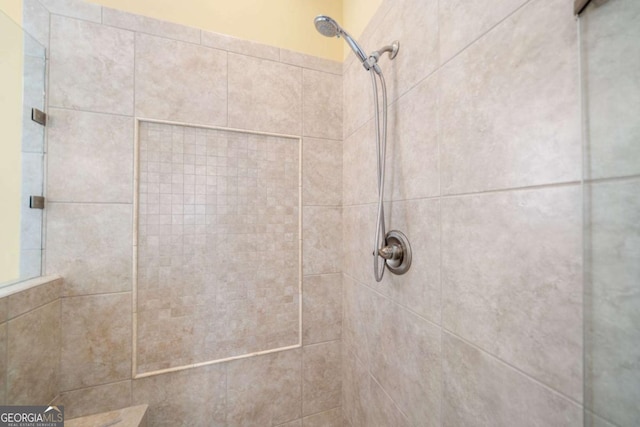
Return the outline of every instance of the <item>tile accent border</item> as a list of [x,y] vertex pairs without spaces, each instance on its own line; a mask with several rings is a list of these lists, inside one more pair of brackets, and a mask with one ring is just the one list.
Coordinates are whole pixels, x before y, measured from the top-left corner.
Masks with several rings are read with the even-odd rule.
[[[154,376],[167,373],[181,371],[225,362],[294,349],[302,347],[302,334],[303,330],[302,319],[303,298],[302,291],[303,272],[302,267],[302,244],[303,240],[302,214],[303,210],[302,189],[302,136],[254,131],[232,128],[153,119],[135,117],[134,134],[134,168],[133,191],[133,236],[132,245],[133,249],[132,280],[132,379],[136,379]],[[298,298],[298,343],[294,345],[255,352],[224,358],[141,373],[137,370],[137,324],[138,240],[140,165],[140,126],[142,122],[206,129],[291,139],[298,141],[299,161],[298,184]]]

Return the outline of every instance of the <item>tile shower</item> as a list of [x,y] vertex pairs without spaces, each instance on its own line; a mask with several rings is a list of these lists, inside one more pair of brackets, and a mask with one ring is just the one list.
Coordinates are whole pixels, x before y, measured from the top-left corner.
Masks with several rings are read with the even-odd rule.
[[[368,75],[351,55],[338,63],[85,3],[66,0],[25,0],[25,25],[48,50],[49,82],[44,266],[49,277],[41,286],[0,300],[0,401],[9,403],[56,402],[72,417],[146,403],[151,426],[529,426],[631,426],[634,389],[621,392],[607,381],[584,387],[592,378],[583,363],[583,338],[584,222],[607,223],[606,232],[593,234],[595,258],[599,245],[623,246],[622,229],[635,222],[632,201],[616,210],[614,221],[594,201],[638,193],[638,165],[597,165],[585,174],[582,156],[578,40],[571,2],[560,0],[499,0],[490,7],[461,0],[384,0],[358,41],[368,49],[398,38],[402,47],[395,61],[381,60],[390,92],[388,167],[386,199],[389,229],[401,229],[410,237],[414,260],[406,276],[387,275],[380,284],[373,279],[370,237],[376,214],[374,128]],[[593,340],[607,340],[616,335],[605,325],[596,325]],[[605,365],[619,355],[594,353],[589,363]],[[609,271],[594,265],[595,281],[607,282]],[[585,190],[594,203],[593,212],[583,213]],[[632,176],[621,181],[589,183],[590,175],[601,180]],[[626,331],[624,336],[633,343],[638,333]],[[615,261],[632,266],[632,256]],[[22,387],[22,377],[38,387]],[[598,393],[610,397],[601,407]]]
[[[150,404],[150,425],[279,425],[290,422],[320,425],[341,420],[341,293],[340,253],[326,251],[341,234],[341,108],[317,101],[329,96],[340,100],[342,92],[341,64],[80,2],[25,0],[30,28],[40,28],[39,41],[48,48],[49,81],[47,150],[46,271],[63,277],[33,289],[39,293],[21,319],[53,328],[46,345],[59,354],[59,365],[38,354],[9,354],[9,360],[0,359],[8,373],[7,402],[50,401],[65,405],[67,418],[111,410],[141,402]],[[15,346],[21,327],[12,316],[3,316],[1,346],[24,352],[27,344]],[[34,365],[44,369],[37,391],[17,390],[11,378],[34,370]],[[290,349],[188,369],[190,365],[284,348]],[[214,276],[215,287],[202,286]]]

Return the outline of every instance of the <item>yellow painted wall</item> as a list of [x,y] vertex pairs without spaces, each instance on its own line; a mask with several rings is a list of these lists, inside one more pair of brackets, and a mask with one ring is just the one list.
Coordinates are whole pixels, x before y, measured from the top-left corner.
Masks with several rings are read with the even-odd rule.
[[320,14],[328,14],[341,22],[342,16],[342,0],[165,0],[90,0],[90,1],[109,7],[168,21],[229,35],[270,45],[340,61],[342,60],[342,46],[339,40],[330,40],[318,34],[313,24],[314,17]]
[[[20,247],[20,205],[21,183],[21,134],[22,112],[22,64],[23,60],[22,43],[22,31],[18,25],[5,14],[0,11],[0,169],[0,283],[14,280],[19,277]],[[7,6],[7,11],[18,18],[21,16],[21,7],[11,9],[5,1],[1,6]]]
[[[382,2],[382,0],[343,0],[343,26],[356,40],[362,33]],[[345,43],[344,48],[344,57],[351,54],[351,50]],[[375,50],[377,47],[368,48],[363,46],[367,52],[370,50]]]
[[7,15],[14,21],[19,24],[23,23],[22,22],[22,0],[0,0],[0,11],[4,12]]

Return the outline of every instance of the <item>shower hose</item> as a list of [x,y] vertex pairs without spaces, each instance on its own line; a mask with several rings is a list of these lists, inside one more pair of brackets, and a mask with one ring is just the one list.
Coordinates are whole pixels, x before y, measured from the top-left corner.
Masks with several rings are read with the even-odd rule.
[[[387,126],[387,97],[385,80],[381,70],[377,67],[372,67],[370,70],[374,100],[376,136],[377,164],[377,183],[378,193],[377,216],[373,253],[374,261],[373,265],[375,278],[377,282],[381,281],[383,277],[386,265],[386,261],[380,262],[379,250],[386,244],[385,240],[386,232],[385,228],[384,195],[386,160]],[[376,76],[380,79],[380,83],[382,95],[382,124],[380,118],[380,111],[378,93],[378,88]]]

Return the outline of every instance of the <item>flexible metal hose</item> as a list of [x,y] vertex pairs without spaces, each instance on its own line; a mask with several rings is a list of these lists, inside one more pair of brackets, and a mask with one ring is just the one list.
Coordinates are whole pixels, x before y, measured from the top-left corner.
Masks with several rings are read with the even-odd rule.
[[[377,218],[373,252],[374,260],[374,273],[376,281],[380,283],[384,274],[386,264],[384,259],[380,268],[380,259],[379,250],[386,244],[385,239],[386,234],[385,225],[384,202],[384,190],[386,166],[387,119],[387,102],[386,85],[384,77],[381,71],[372,69],[370,71],[374,98],[376,137],[377,161],[378,204],[377,207]],[[380,126],[380,112],[376,74],[380,80],[381,89],[383,98],[382,107],[383,112],[382,123],[382,129]]]

